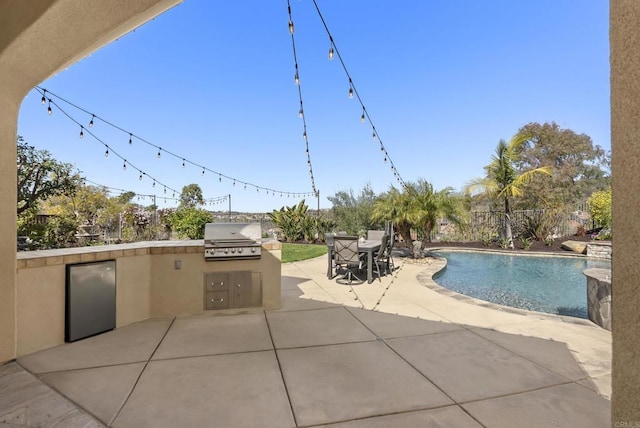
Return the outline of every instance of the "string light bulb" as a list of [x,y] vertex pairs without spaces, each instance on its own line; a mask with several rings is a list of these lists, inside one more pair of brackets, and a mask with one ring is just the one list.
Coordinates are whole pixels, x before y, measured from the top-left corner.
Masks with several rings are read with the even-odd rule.
[[299,75],[297,71],[296,72],[294,78],[294,82],[296,86],[298,86],[300,82],[299,81]]
[[334,56],[334,51],[333,46],[330,46],[329,53],[328,51],[328,56],[329,60],[333,60]]
[[[52,115],[52,104],[59,108],[61,112],[68,116],[80,129],[77,135],[82,139],[84,138],[84,124],[86,123],[89,135],[98,138],[98,142],[102,143],[105,148],[104,154],[105,158],[109,158],[111,148],[104,142],[90,131],[89,128],[93,128],[96,118],[101,120],[108,125],[117,128],[124,133],[129,135],[129,144],[132,145],[133,141],[133,133],[124,130],[106,121],[99,116],[95,114],[90,113],[86,110],[82,109],[86,115],[91,115],[89,121],[85,122],[86,116],[80,121],[76,120],[67,114],[64,109],[58,106],[54,99],[47,96],[48,92],[41,88],[36,88],[41,90],[41,103],[44,98],[44,104],[48,104],[47,109],[49,115]],[[144,176],[148,175],[133,165],[128,165],[128,160],[124,159],[116,150],[115,155],[122,163],[123,172],[131,169],[139,172],[139,180],[142,181]],[[267,195],[270,191],[274,196],[277,191],[258,186],[251,183],[247,183],[232,177],[224,176],[235,185],[237,181],[240,184],[244,184],[244,188],[252,186],[256,187],[257,192],[261,192],[261,189],[267,191]],[[156,148],[158,158],[161,158],[163,149],[136,136],[142,142]],[[167,153],[182,160],[181,164],[182,168],[186,168],[186,158],[180,158],[167,151]],[[303,103],[300,99],[299,115],[304,119]],[[202,175],[205,176],[208,168],[202,165]],[[156,179],[149,177],[153,182],[153,187],[155,188]],[[222,174],[218,173],[219,182],[222,182]],[[198,167],[197,163],[190,161],[192,166]],[[165,185],[159,181],[157,186],[163,186],[163,191]],[[213,177],[216,173],[215,171],[209,170]],[[307,139],[306,128],[303,137]],[[296,63],[296,76],[298,68]],[[307,155],[309,152],[307,145]],[[174,190],[169,187],[168,190]],[[66,102],[63,98],[62,101]]]
[[294,24],[292,20],[289,20],[288,27],[288,29],[291,35],[293,35],[295,31]]
[[299,118],[301,118],[302,119],[304,115],[303,109],[301,106],[298,113]]
[[46,92],[48,91],[44,90],[43,91],[43,92],[41,100],[42,105],[45,105],[46,101]]
[[377,139],[377,135],[375,131],[375,129],[372,133],[372,139],[375,140]]
[[153,188],[155,188],[156,184],[156,182],[154,178],[152,185]]
[[348,95],[351,100],[353,97],[353,87],[351,86],[350,85]]
[[365,121],[365,110],[363,106],[363,110],[362,113],[361,118],[360,118],[362,123],[366,122]]

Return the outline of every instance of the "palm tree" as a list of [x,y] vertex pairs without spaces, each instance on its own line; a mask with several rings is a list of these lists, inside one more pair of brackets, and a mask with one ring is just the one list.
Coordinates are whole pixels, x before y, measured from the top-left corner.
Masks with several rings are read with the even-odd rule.
[[455,196],[451,187],[436,192],[431,184],[422,179],[416,183],[407,183],[402,193],[392,187],[389,192],[376,200],[372,216],[372,220],[376,221],[389,220],[393,221],[399,234],[408,245],[409,250],[414,257],[415,255],[411,237],[411,229],[416,230],[422,237],[419,256],[421,255],[426,242],[430,241],[430,233],[436,225],[438,218],[445,217],[458,226],[463,225],[464,221],[462,202],[460,198]]
[[509,248],[514,249],[510,217],[512,212],[509,198],[523,196],[523,185],[532,181],[537,174],[552,175],[552,168],[545,166],[529,170],[519,174],[515,167],[520,146],[525,142],[525,138],[519,138],[513,137],[509,143],[502,139],[499,142],[490,164],[485,167],[486,177],[472,180],[465,187],[465,192],[470,195],[480,193],[494,200],[504,202],[505,220],[503,226],[502,235],[506,240]]
[[[375,222],[384,221],[393,221],[396,232],[401,236],[405,243],[411,243],[411,229],[412,225],[408,215],[410,201],[406,194],[392,186],[388,192],[375,200],[371,216],[371,220]],[[413,253],[413,249],[412,245],[408,245],[409,250]]]

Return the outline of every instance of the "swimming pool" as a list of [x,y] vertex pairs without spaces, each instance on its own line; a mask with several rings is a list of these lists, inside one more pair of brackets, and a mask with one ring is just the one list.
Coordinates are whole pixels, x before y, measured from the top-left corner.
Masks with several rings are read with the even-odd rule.
[[611,262],[606,260],[569,257],[550,257],[439,250],[432,252],[447,259],[447,267],[433,277],[436,283],[453,291],[490,302],[530,310],[583,318],[587,318],[586,278],[582,272],[588,268],[611,268]]

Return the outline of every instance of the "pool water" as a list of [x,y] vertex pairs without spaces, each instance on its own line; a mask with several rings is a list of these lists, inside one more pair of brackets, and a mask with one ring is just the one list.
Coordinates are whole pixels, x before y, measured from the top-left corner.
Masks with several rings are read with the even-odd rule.
[[582,272],[588,268],[611,268],[611,263],[607,260],[567,257],[545,257],[472,252],[449,252],[440,250],[433,253],[447,259],[447,265],[445,269],[434,276],[434,280],[440,285],[456,292],[487,301],[518,308],[555,314],[584,318],[588,318],[587,305],[586,278]]

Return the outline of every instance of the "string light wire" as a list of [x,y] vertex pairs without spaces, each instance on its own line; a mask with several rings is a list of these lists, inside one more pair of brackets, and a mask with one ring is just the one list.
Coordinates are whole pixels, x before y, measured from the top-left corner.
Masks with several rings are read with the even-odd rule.
[[[104,185],[88,179],[83,177],[82,179],[85,184],[89,183],[97,187],[105,189],[110,193],[114,192],[118,192],[121,194],[129,193],[129,192],[133,194],[133,197],[152,198],[161,198],[165,200],[178,201],[180,200],[180,198],[154,194],[142,194],[128,190]],[[204,199],[204,204],[217,204],[223,202],[228,201],[230,194],[221,196]],[[168,186],[165,190],[169,189]],[[166,194],[166,190],[164,193]]]
[[372,127],[372,137],[374,141],[377,140],[384,155],[385,161],[389,163],[394,176],[400,185],[404,188],[406,185],[404,181],[401,177],[386,148],[382,142],[379,132],[378,132],[368,111],[365,106],[353,80],[339,51],[334,38],[330,31],[317,3],[316,0],[312,0],[313,4],[329,38],[331,49],[330,59],[337,57],[347,77],[349,86],[349,98],[356,98],[361,105],[362,111],[361,121],[364,122],[365,118]]
[[295,83],[296,83],[299,100],[299,106],[300,106],[298,114],[303,123],[303,138],[305,145],[305,151],[310,178],[311,185],[314,197],[318,197],[319,192],[316,187],[312,164],[308,138],[306,119],[304,112],[302,91],[299,79],[299,67],[296,50],[295,38],[293,29],[294,27],[290,4],[290,0],[287,0],[288,13],[289,17],[289,31],[291,36],[295,73]]
[[[86,134],[90,135],[102,144],[112,153],[124,161],[124,158],[114,151],[112,147],[108,145],[87,128],[79,121],[63,110],[59,104],[55,102],[54,98],[90,116],[94,125],[90,128],[95,129],[95,122],[99,121],[117,130],[122,132],[129,137],[128,144],[132,144],[134,139],[157,149],[157,157],[164,153],[178,159],[183,167],[187,164],[191,165],[202,171],[202,175],[207,171],[219,177],[230,181],[239,183],[256,189],[270,192],[302,197],[315,196],[316,192],[310,193],[304,193],[279,190],[266,187],[244,181],[238,178],[232,177],[211,169],[206,166],[191,160],[187,156],[180,155],[165,149],[145,139],[134,133],[129,131],[74,103],[40,86],[36,86],[35,90],[48,100],[48,108],[50,112],[52,105],[59,109],[66,117],[79,126],[83,128]],[[127,161],[128,165],[146,175],[140,170]]]

